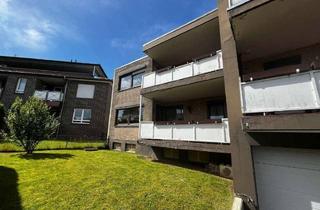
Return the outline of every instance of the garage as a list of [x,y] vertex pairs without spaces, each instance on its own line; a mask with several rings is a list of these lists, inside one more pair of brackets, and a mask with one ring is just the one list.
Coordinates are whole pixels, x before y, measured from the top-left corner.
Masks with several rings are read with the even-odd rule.
[[255,174],[257,193],[260,210],[320,210],[320,150],[293,149],[264,147],[254,147],[252,148],[254,162]]

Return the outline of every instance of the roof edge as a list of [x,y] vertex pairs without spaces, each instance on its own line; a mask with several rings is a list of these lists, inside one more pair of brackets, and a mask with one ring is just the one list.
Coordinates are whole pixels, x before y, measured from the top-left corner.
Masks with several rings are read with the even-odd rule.
[[[218,17],[218,12],[217,14],[218,8],[216,8],[212,10],[182,25],[160,36],[144,44],[143,45],[143,51],[145,51],[161,43],[162,42],[169,40],[175,37],[180,35],[181,34],[185,32],[183,31],[179,33],[177,32],[180,30],[181,30],[186,27],[196,23],[197,22],[206,17],[212,15],[212,17],[208,19],[211,20]],[[188,31],[198,26],[203,24],[204,23],[199,23],[201,24],[195,26],[190,29],[186,30],[187,31]],[[160,41],[161,39],[165,39],[167,36],[167,40]],[[174,35],[172,34],[177,33],[179,34]],[[172,36],[173,37],[169,37],[171,34]],[[148,45],[151,45],[149,48]],[[204,21],[207,22],[209,21]],[[160,43],[155,43],[158,42]]]

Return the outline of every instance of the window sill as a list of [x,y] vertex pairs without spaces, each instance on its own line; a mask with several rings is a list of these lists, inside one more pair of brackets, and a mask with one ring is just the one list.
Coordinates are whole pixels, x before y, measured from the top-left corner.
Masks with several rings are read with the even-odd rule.
[[90,125],[90,122],[72,122],[72,124],[81,125]]
[[24,92],[21,92],[15,91],[15,94],[24,94]]
[[135,86],[137,87],[132,87],[127,89],[119,90],[118,88],[118,92],[122,92],[132,90],[137,88],[141,88],[141,86]]
[[138,122],[137,124],[119,124],[115,125],[115,128],[138,128],[139,126]]

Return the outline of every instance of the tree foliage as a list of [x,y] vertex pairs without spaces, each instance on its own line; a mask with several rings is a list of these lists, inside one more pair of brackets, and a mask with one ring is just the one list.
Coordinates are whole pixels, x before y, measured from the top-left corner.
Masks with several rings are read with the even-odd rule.
[[31,97],[24,103],[18,96],[8,111],[7,119],[6,122],[7,122],[8,132],[7,138],[19,145],[23,147],[28,154],[32,153],[40,141],[50,138],[56,131],[59,124],[58,120],[51,114],[48,106],[43,102],[36,98]]
[[6,130],[5,115],[6,115],[5,108],[3,104],[1,102],[0,104],[0,141],[3,137],[2,135]]

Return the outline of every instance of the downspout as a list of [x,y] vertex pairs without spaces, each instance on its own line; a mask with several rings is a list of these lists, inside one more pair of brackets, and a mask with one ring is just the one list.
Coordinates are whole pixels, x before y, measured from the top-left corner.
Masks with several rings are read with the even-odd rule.
[[60,132],[61,123],[62,115],[64,107],[66,94],[67,89],[68,85],[68,79],[67,81],[66,76],[64,76],[64,79],[66,82],[64,89],[64,91],[62,101],[61,112],[60,110],[59,119],[60,123],[58,128],[57,131],[56,138],[57,138]]
[[109,114],[108,127],[107,140],[106,144],[110,147],[108,148],[111,148],[109,144],[110,142],[110,133],[111,119],[113,114],[112,109],[113,111],[113,100],[115,88],[115,77],[116,73],[114,73],[112,86],[112,90],[110,106]]

